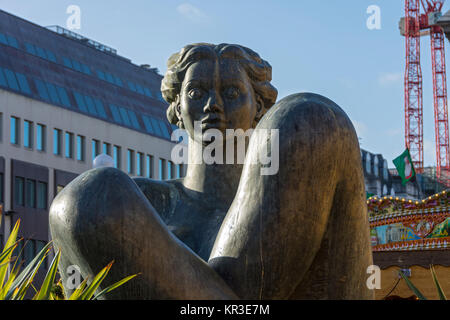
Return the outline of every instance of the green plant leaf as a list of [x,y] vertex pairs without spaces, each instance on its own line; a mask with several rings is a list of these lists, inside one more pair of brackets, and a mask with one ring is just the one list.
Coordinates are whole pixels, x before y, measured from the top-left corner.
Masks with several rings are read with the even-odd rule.
[[33,299],[34,300],[48,300],[51,290],[53,286],[57,271],[57,268],[59,264],[61,251],[59,249],[58,251],[52,262],[50,267],[43,282],[39,291]]
[[[2,253],[4,253],[14,246],[14,244],[18,241],[16,241],[19,228],[20,224],[20,219],[18,219],[14,227],[9,236]],[[8,265],[3,265],[5,266],[0,267],[0,288],[2,288],[4,283],[8,268]],[[10,250],[6,256],[5,257],[6,260],[10,260],[13,250]]]
[[413,292],[420,300],[427,300],[423,295],[412,283],[403,273],[400,269],[399,273],[405,281],[408,286]]
[[96,275],[90,284],[83,293],[80,297],[80,300],[90,300],[108,273],[113,263],[113,261],[112,261]]
[[87,282],[88,278],[86,278],[78,287],[71,295],[68,300],[79,300],[80,296],[82,295],[84,290],[87,285]]
[[[24,269],[17,277],[11,285],[11,288],[6,295],[4,299],[9,299],[15,297],[14,290],[17,288],[24,289],[24,286],[28,286],[26,285],[32,282],[28,281],[31,280],[44,259],[48,253],[51,242],[49,242],[35,257]],[[20,292],[16,294],[22,294]]]
[[113,290],[127,282],[138,275],[140,274],[136,274],[127,277],[121,280],[106,288],[96,295],[93,299],[95,300],[99,298],[101,296]]
[[435,272],[434,267],[433,265],[430,265],[430,269],[432,276],[434,282],[438,292],[438,297],[439,295],[440,300],[447,300],[445,295],[443,291],[437,278],[437,276]]

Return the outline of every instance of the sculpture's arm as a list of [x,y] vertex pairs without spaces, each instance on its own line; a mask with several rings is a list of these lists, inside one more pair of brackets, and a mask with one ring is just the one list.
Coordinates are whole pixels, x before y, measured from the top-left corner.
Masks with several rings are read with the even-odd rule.
[[[115,262],[105,281],[105,286],[132,274],[141,273],[141,275],[109,294],[108,298],[127,299],[233,299],[238,297],[212,268],[169,232],[156,211],[133,180],[121,171],[111,168],[89,170],[78,177],[61,191],[53,202],[50,211],[50,223],[52,236],[56,247],[61,248],[65,263],[78,265],[84,277],[91,277],[113,259]],[[66,270],[60,270],[64,280]]]

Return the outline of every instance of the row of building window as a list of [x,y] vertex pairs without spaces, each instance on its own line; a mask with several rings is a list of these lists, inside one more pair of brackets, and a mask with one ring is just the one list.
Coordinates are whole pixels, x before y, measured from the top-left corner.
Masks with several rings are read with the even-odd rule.
[[[40,98],[46,101],[63,106],[70,109],[72,106],[66,89],[57,85],[37,79],[33,79]],[[74,98],[79,110],[88,114],[99,117],[103,119],[109,119],[105,107],[100,99],[86,95],[73,91]],[[31,95],[31,91],[27,79],[25,75],[17,73],[5,68],[0,68],[0,84],[13,90]],[[137,130],[142,130],[135,112],[127,108],[110,104],[109,106],[114,122],[126,126],[133,128]],[[151,134],[170,139],[170,134],[166,124],[150,115],[141,114],[142,120],[146,131]]]
[[47,209],[47,196],[48,192],[47,187],[47,182],[37,181],[33,179],[25,179],[24,177],[16,176],[14,182],[14,199],[15,205],[20,206],[31,208],[43,209]]
[[[37,56],[54,63],[58,63],[56,56],[52,51],[27,42],[24,44],[26,52],[35,56]],[[62,57],[62,64],[69,68],[83,73],[88,75],[92,74],[89,67],[81,62],[67,57]],[[164,101],[160,93],[153,95],[149,89],[131,81],[128,81],[128,87],[131,91],[153,98]],[[97,70],[97,75],[99,79],[106,81],[124,88],[122,80],[118,77],[107,72]],[[0,43],[19,49],[19,45],[17,39],[11,35],[0,33]]]
[[[21,138],[21,133],[23,132],[23,147],[30,149],[34,149],[34,144],[37,151],[45,152],[47,148],[47,128],[44,124],[23,120],[23,131],[21,129],[21,119],[11,115],[10,122],[10,143],[19,147]],[[64,131],[58,128],[53,128],[53,154],[57,156],[63,156],[68,159],[74,159],[80,161],[85,161],[86,137],[72,132]],[[145,176],[151,178],[155,178],[153,174],[154,170],[154,160],[152,155],[130,149],[127,149],[127,171],[130,175]],[[103,153],[112,157],[114,161],[114,167],[121,169],[121,147],[105,142],[101,143],[98,139],[91,139],[92,161],[97,156]],[[176,165],[171,161],[163,159],[159,159],[159,179],[165,179],[180,178],[183,173],[182,165]]]

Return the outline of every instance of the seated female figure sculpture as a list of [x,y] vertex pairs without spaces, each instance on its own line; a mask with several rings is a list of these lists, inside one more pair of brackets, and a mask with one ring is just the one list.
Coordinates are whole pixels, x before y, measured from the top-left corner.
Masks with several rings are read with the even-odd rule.
[[200,154],[208,144],[196,134],[194,122],[200,121],[201,134],[209,129],[216,129],[225,134],[226,129],[278,129],[278,173],[262,175],[258,154],[267,149],[269,142],[251,136],[244,163],[189,163],[185,178],[163,181],[141,178],[131,178],[116,168],[96,168],[83,173],[63,189],[53,201],[50,212],[50,227],[55,246],[62,251],[60,270],[63,280],[67,279],[66,267],[77,264],[83,277],[92,277],[111,260],[115,262],[105,282],[111,283],[131,274],[141,273],[139,277],[110,293],[106,298],[121,299],[372,299],[374,293],[366,287],[367,269],[372,263],[364,184],[358,139],[351,122],[341,108],[325,97],[309,93],[292,94],[276,103],[277,91],[271,84],[271,66],[252,50],[238,45],[192,44],[170,57],[161,89],[164,98],[170,105],[167,112],[169,121],[186,130],[189,136],[189,157]]

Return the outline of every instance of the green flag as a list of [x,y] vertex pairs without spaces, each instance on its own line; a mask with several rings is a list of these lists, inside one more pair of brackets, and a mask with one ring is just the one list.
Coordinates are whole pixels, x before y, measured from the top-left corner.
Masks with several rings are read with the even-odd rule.
[[412,179],[415,175],[415,171],[409,150],[408,147],[401,155],[393,160],[393,162],[398,172],[398,173],[402,180],[402,184],[406,184],[406,182]]

